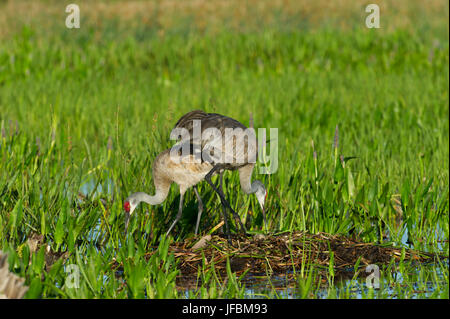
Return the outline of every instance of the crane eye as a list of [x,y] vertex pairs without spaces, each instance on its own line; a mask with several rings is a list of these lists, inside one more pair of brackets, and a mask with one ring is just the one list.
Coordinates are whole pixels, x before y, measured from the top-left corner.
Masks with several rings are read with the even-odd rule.
[[125,211],[129,213],[130,211],[130,203],[127,201],[126,201],[123,206]]

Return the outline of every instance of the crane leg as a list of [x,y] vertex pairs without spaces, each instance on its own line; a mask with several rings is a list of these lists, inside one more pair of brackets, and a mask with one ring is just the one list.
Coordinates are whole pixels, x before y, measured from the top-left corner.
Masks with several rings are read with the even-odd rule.
[[179,209],[176,217],[166,234],[167,237],[175,225],[179,220],[181,218],[182,214],[183,205],[184,193],[181,193],[180,196]]
[[[229,239],[230,235],[228,221],[226,209],[226,207],[222,202],[222,213],[224,220],[224,225],[225,223],[224,229],[225,229],[224,233],[228,236]],[[219,179],[219,191],[223,193],[223,170],[220,174]]]
[[223,167],[219,164],[215,166],[214,166],[211,170],[205,177],[205,179],[208,183],[219,196],[223,205],[227,207],[232,213],[237,223],[239,223],[241,229],[244,235],[245,233],[246,235],[246,230],[244,225],[243,225],[241,220],[239,216],[233,209],[229,203],[225,198],[223,191],[221,191],[212,183],[211,178],[215,171]]
[[203,210],[203,205],[202,200],[198,192],[197,185],[193,186],[194,190],[195,193],[198,201],[198,213],[196,225],[195,230],[195,235],[197,235],[200,221]]

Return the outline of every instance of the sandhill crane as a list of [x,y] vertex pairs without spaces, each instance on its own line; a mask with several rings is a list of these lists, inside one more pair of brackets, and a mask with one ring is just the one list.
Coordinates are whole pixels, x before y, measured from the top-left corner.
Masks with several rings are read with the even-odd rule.
[[[199,203],[195,234],[197,234],[199,223],[203,209],[203,203],[196,187],[200,181],[205,180],[219,196],[223,207],[223,213],[227,235],[229,235],[226,212],[226,207],[230,210],[236,220],[240,225],[242,232],[247,232],[238,215],[232,208],[226,199],[222,187],[222,175],[225,170],[239,170],[241,188],[247,194],[255,194],[262,210],[265,225],[267,230],[267,224],[264,207],[267,192],[262,182],[256,180],[251,183],[251,175],[256,162],[257,148],[256,139],[249,138],[248,133],[245,126],[236,120],[219,114],[205,112],[197,110],[188,113],[179,119],[174,128],[183,129],[188,132],[189,139],[183,143],[189,145],[189,152],[177,152],[171,152],[173,148],[164,151],[156,157],[153,166],[153,178],[155,186],[155,195],[151,196],[143,192],[134,193],[125,200],[124,205],[126,219],[125,223],[127,229],[129,218],[140,202],[145,202],[151,205],[156,205],[161,203],[166,199],[171,183],[174,182],[180,186],[180,201],[177,215],[166,234],[167,236],[182,216],[183,198],[187,189],[193,187]],[[220,175],[219,189],[212,183],[211,177],[219,172]],[[195,139],[197,126],[200,130],[201,138]],[[238,129],[230,136],[226,134],[228,130]],[[244,147],[237,147],[241,143],[245,143]]]
[[[228,226],[226,212],[226,208],[228,208],[245,233],[245,228],[242,224],[238,214],[233,210],[228,202],[225,198],[222,187],[222,179],[224,170],[238,170],[239,172],[241,187],[246,194],[251,194],[255,193],[262,210],[265,225],[267,230],[267,224],[264,207],[267,192],[263,184],[257,180],[251,183],[251,177],[256,160],[257,154],[257,141],[253,131],[247,131],[246,127],[238,121],[229,117],[215,113],[209,113],[199,110],[194,110],[181,117],[176,124],[174,129],[179,128],[187,129],[190,145],[197,145],[197,153],[201,152],[202,160],[205,160],[214,165],[213,170],[204,178],[218,194],[222,203],[226,231],[228,234]],[[211,181],[211,176],[217,172],[220,174],[219,189]],[[196,140],[196,124],[200,131],[201,138]],[[213,152],[218,152],[217,156],[210,156],[209,149]],[[217,135],[207,133],[212,129],[216,130]],[[202,213],[200,211],[196,222],[198,224]],[[231,130],[234,134],[227,134],[227,130]],[[250,127],[253,128],[253,120],[251,119]],[[190,150],[197,156],[196,151]]]
[[[124,202],[124,208],[126,212],[125,226],[127,229],[129,219],[131,215],[140,202],[144,202],[151,205],[157,205],[162,203],[168,195],[170,185],[174,182],[180,186],[180,198],[178,214],[166,234],[168,235],[172,229],[181,217],[183,204],[184,195],[187,189],[194,186],[194,191],[199,201],[199,214],[203,209],[203,205],[197,189],[195,185],[204,179],[205,176],[212,170],[213,166],[209,163],[205,162],[201,163],[196,163],[191,159],[179,162],[173,159],[170,155],[170,149],[167,149],[157,156],[153,164],[153,179],[155,187],[155,194],[152,196],[143,192],[132,193]],[[191,157],[192,155],[187,155]]]

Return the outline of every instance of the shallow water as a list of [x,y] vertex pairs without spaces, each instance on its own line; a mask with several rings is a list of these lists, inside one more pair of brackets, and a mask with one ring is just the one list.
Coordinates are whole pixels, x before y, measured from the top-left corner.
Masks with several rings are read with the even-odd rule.
[[100,195],[112,195],[114,191],[115,187],[114,183],[112,179],[107,179],[105,183],[99,183],[96,189],[95,190],[96,182],[94,179],[90,179],[82,185],[81,184],[80,191],[85,196],[89,195],[93,197],[91,198],[94,198]]
[[[436,283],[430,281],[421,283],[408,281],[400,271],[395,272],[386,278],[380,270],[379,288],[374,287],[374,298],[380,297],[383,298],[426,298],[431,296],[437,289]],[[267,280],[252,279],[247,285],[245,298],[285,298],[290,299],[301,298],[302,294],[299,284],[294,281],[288,282],[282,277],[275,276],[271,278],[269,286]],[[349,279],[335,282],[334,288],[334,292],[330,293],[330,286],[326,282],[317,289],[310,292],[307,296],[321,299],[346,297],[360,299],[368,295],[369,289],[369,284],[373,285],[373,281],[366,282],[369,274],[361,276],[355,280]],[[446,283],[442,269],[439,265],[434,264],[430,264],[425,266],[419,266],[413,271],[418,278],[420,271],[426,271],[437,274],[440,285],[444,286]],[[448,260],[444,263],[444,267],[448,267]],[[405,289],[411,287],[408,291],[404,296]]]

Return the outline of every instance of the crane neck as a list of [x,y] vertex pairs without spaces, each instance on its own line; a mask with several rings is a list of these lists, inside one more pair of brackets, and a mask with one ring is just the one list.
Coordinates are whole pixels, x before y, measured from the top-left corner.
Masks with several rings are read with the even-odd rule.
[[154,178],[155,191],[155,195],[150,195],[146,193],[142,192],[135,193],[135,195],[136,199],[140,202],[144,202],[151,205],[157,205],[162,203],[167,198],[170,188],[170,184],[172,183],[168,183],[163,180],[156,178]]
[[255,193],[258,189],[257,183],[251,183],[251,179],[253,168],[254,168],[254,164],[249,164],[245,166],[240,168],[239,169],[239,175],[241,187],[243,191],[247,194],[251,194]]

